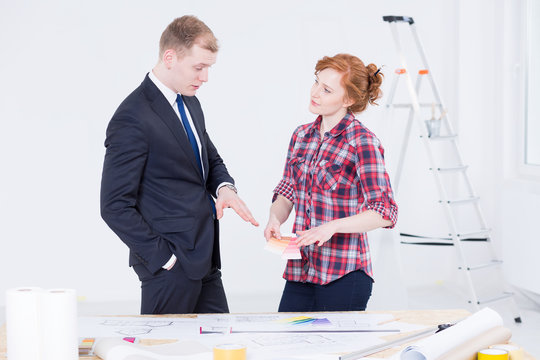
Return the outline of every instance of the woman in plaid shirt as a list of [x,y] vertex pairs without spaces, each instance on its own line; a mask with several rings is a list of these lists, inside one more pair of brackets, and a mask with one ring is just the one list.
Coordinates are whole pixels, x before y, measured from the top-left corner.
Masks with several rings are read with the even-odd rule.
[[315,70],[316,79],[311,91],[310,111],[318,116],[314,122],[300,126],[294,131],[290,143],[283,177],[275,189],[268,223],[264,232],[265,238],[280,237],[280,225],[286,221],[294,206],[296,217],[293,230],[298,236],[297,242],[301,250],[302,259],[288,261],[284,274],[286,282],[278,311],[332,311],[365,310],[372,288],[372,270],[366,232],[381,227],[393,227],[397,219],[397,209],[383,157],[384,151],[378,138],[355,118],[354,114],[364,111],[368,104],[374,104],[381,95],[380,85],[383,76],[374,64],[365,65],[359,58],[346,54],[339,54],[333,57],[325,57],[318,61]]

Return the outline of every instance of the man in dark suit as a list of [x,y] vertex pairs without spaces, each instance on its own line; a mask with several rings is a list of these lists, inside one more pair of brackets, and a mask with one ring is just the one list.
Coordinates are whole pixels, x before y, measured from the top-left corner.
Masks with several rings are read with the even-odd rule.
[[105,144],[106,148],[101,187],[101,213],[104,220],[130,249],[129,265],[133,267],[141,282],[142,293],[141,314],[229,312],[221,278],[218,227],[218,220],[222,217],[224,208],[231,207],[245,220],[259,226],[245,204],[237,195],[234,182],[206,131],[203,113],[195,94],[198,88],[208,80],[208,68],[216,62],[218,46],[212,31],[201,21],[193,16],[184,16],[173,21],[163,32],[160,42],[160,57],[158,63],[135,90],[120,105],[108,125]]

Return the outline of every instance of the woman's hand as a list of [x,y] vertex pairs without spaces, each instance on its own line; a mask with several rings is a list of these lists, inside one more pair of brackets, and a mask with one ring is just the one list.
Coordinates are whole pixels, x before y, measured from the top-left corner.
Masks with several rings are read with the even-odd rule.
[[281,239],[280,227],[280,223],[276,217],[272,215],[271,214],[267,225],[264,231],[264,236],[266,240],[267,241],[268,241],[273,237],[279,239]]
[[336,232],[335,223],[332,221],[306,231],[298,231],[297,234],[299,236],[296,241],[298,246],[306,246],[310,245],[314,243],[318,243],[318,246],[321,246],[333,236]]

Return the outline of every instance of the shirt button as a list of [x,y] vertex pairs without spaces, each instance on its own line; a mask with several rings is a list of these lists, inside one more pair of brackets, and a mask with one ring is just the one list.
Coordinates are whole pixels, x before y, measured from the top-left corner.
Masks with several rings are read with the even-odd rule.
[[308,191],[307,195],[310,196],[311,196],[311,191]]
[[309,216],[310,210],[311,209],[308,209],[307,208],[306,212]]

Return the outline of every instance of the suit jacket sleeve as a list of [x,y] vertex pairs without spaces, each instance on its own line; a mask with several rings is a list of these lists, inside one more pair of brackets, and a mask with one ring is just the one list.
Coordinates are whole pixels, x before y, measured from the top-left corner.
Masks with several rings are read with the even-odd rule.
[[199,129],[202,130],[203,136],[201,139],[205,144],[208,163],[208,174],[206,182],[206,190],[217,198],[217,194],[216,193],[218,185],[224,182],[229,182],[234,184],[234,180],[229,174],[225,165],[216,148],[212,142],[206,130],[205,120],[200,103],[197,98],[194,96],[185,99],[191,113],[193,120],[199,122]]
[[207,190],[217,198],[217,186],[224,182],[228,182],[234,184],[234,179],[230,176],[224,163],[218,152],[207,133],[205,131],[205,140],[207,148],[208,154],[209,171],[207,181]]
[[109,226],[130,249],[139,260],[147,267],[150,272],[155,273],[165,264],[172,254],[167,242],[152,230],[137,210],[137,195],[148,154],[148,145],[143,126],[135,118],[124,116],[126,117],[113,117],[108,127],[105,144],[106,150],[103,169],[101,189],[101,216]]

